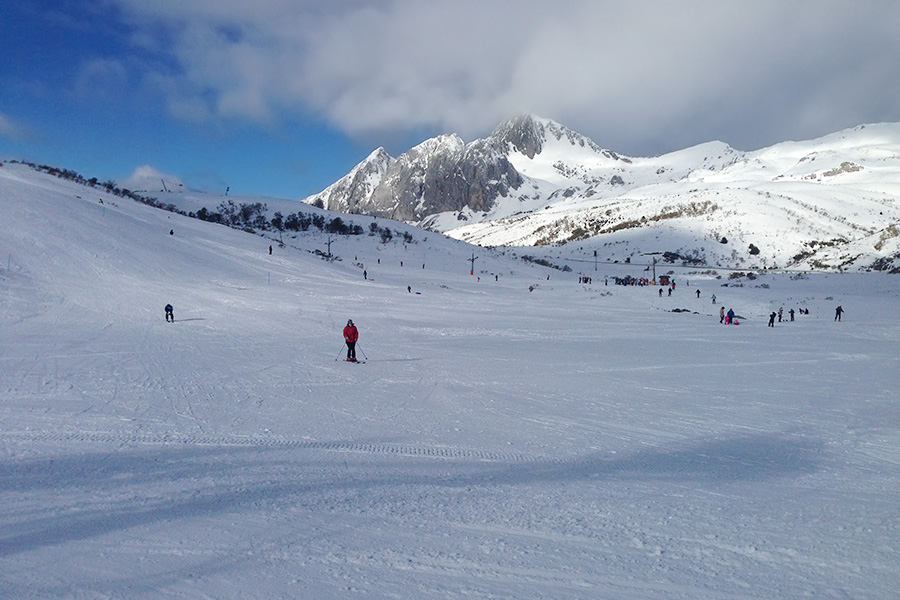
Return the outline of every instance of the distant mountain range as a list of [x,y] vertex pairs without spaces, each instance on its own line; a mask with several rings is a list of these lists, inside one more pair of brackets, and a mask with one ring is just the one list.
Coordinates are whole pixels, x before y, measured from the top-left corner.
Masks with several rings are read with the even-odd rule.
[[628,157],[607,149],[554,121],[524,114],[500,125],[489,137],[466,143],[455,134],[431,138],[393,159],[381,147],[327,189],[303,200],[330,210],[396,219],[483,246],[541,246],[565,244],[570,255],[597,256],[604,260],[625,261],[639,255],[656,255],[668,262],[738,268],[900,269],[900,123],[864,125],[805,142],[786,142],[752,152],[741,152],[721,142],[712,142],[657,157]]

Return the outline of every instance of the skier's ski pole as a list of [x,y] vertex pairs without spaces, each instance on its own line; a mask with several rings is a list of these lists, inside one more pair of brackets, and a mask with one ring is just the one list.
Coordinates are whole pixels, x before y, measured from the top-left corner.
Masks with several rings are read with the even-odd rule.
[[358,345],[358,343],[357,343],[357,347],[363,355],[365,360],[369,360],[368,359],[365,353],[362,349],[361,346]]
[[343,346],[342,348],[337,355],[334,360],[336,361],[340,358],[344,351],[344,350]]

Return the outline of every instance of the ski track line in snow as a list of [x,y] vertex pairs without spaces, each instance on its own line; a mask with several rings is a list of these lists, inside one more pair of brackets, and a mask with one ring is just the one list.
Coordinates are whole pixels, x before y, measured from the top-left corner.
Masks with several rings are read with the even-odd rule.
[[230,436],[126,435],[99,433],[6,432],[0,434],[0,440],[54,442],[78,442],[124,444],[132,443],[140,444],[216,446],[237,446],[271,448],[302,449],[370,454],[381,454],[448,459],[471,459],[490,462],[525,463],[553,463],[553,459],[526,454],[444,447],[342,442],[324,442],[267,438],[251,438]]

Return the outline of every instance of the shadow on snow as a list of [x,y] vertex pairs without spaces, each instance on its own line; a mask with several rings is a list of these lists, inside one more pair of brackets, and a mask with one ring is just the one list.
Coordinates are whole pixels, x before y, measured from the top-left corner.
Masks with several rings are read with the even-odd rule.
[[85,505],[84,497],[96,497],[95,508],[77,510],[53,506],[47,509],[48,516],[21,520],[1,509],[0,514],[8,524],[0,538],[0,557],[51,545],[100,536],[114,531],[183,518],[209,516],[283,500],[339,492],[350,495],[377,488],[429,487],[437,494],[441,488],[508,486],[625,481],[695,482],[713,485],[801,476],[814,473],[821,458],[822,445],[765,433],[761,435],[705,441],[683,448],[646,450],[619,459],[595,454],[572,459],[525,462],[495,462],[390,456],[391,461],[375,466],[368,462],[346,471],[346,462],[351,453],[333,453],[317,451],[313,462],[303,460],[310,449],[245,447],[177,448],[165,447],[34,460],[0,462],[0,479],[4,495],[50,489],[61,498],[58,505],[77,499],[77,506]]

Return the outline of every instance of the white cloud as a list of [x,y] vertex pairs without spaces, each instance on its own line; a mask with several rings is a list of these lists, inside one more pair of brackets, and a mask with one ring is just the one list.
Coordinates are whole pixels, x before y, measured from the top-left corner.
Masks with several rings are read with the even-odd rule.
[[900,3],[877,2],[761,0],[754,2],[700,0],[645,3],[581,0],[551,3],[534,0],[415,0],[294,2],[290,0],[224,0],[212,3],[201,0],[107,0],[122,6],[145,47],[167,48],[180,68],[152,74],[165,80],[171,108],[179,114],[272,121],[285,114],[314,111],[325,115],[333,125],[351,134],[430,128],[475,136],[522,110],[556,119],[595,138],[597,142],[622,151],[663,151],[717,137],[745,149],[786,138],[820,134],[867,121],[900,120],[900,105],[892,101],[899,90],[900,38],[894,31],[900,19]]
[[143,165],[136,168],[130,176],[120,183],[121,187],[134,191],[141,192],[180,191],[183,187],[183,182],[177,177],[165,174],[150,165]]

